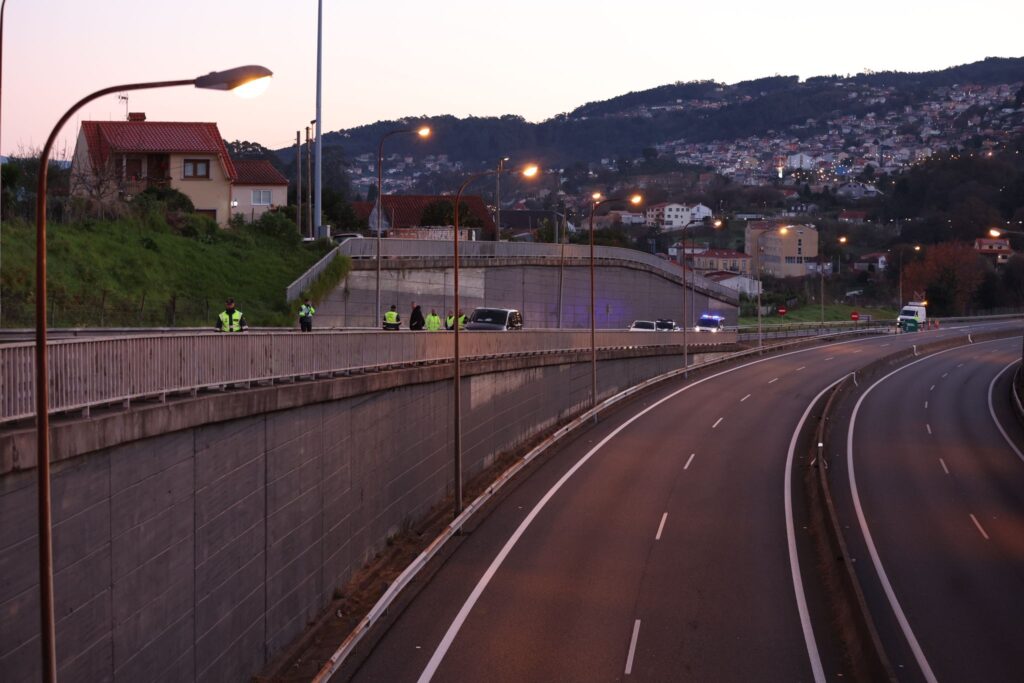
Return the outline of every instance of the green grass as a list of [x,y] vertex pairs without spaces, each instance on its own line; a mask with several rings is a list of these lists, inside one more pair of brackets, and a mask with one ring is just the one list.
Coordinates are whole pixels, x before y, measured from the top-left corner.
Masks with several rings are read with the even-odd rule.
[[[894,309],[870,308],[839,304],[825,305],[825,321],[850,321],[850,315],[853,311],[857,311],[863,320],[865,316],[872,316],[874,320],[895,320],[898,312]],[[799,308],[788,310],[785,316],[773,314],[762,317],[762,324],[782,324],[808,322],[819,322],[821,318],[821,310],[819,306],[807,305]],[[739,325],[757,325],[757,316],[744,316],[739,319]]]
[[[172,217],[173,228],[163,217],[148,216],[112,221],[86,220],[76,224],[50,224],[47,235],[48,303],[50,326],[210,326],[228,296],[233,297],[251,325],[292,325],[291,306],[285,300],[285,287],[327,252],[329,243],[303,244],[292,224],[282,218],[252,226],[219,229],[194,216]],[[1,327],[27,327],[34,324],[35,262],[35,226],[14,219],[3,223],[0,279],[3,306],[0,318]]]

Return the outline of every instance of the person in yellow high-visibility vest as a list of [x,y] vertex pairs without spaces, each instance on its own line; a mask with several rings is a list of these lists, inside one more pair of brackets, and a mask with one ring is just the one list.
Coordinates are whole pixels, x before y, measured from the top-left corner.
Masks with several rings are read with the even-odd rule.
[[445,320],[445,330],[454,330],[455,322],[455,317],[452,311],[450,309]]
[[396,305],[392,304],[389,310],[384,314],[383,329],[391,331],[400,330],[400,317],[397,311]]
[[463,330],[465,326],[467,320],[467,316],[460,309],[458,319],[458,326],[459,330]]
[[219,332],[236,332],[247,331],[248,327],[247,323],[242,312],[236,309],[234,299],[229,297],[226,301],[225,310],[220,313],[215,323],[215,329]]
[[429,331],[440,331],[442,325],[440,316],[437,313],[435,309],[431,309],[430,314],[426,316],[425,322],[426,330]]

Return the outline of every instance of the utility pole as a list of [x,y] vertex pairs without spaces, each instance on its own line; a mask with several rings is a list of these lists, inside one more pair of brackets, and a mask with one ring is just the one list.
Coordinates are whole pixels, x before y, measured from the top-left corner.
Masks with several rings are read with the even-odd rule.
[[[306,126],[306,148],[307,170],[307,200],[306,204],[307,216],[307,227],[309,232],[308,237],[315,237],[314,232],[312,198],[312,157],[311,128]],[[311,124],[315,122],[311,121]]]
[[501,237],[500,213],[501,209],[500,202],[500,181],[504,168],[504,163],[510,159],[507,156],[498,161],[497,172],[495,178],[496,183],[495,198],[495,215],[496,241],[500,241]]
[[301,140],[300,136],[301,132],[297,130],[296,135],[296,215],[296,221],[300,235],[305,235],[303,228],[302,201],[302,153]]
[[317,51],[316,100],[316,174],[314,180],[315,204],[314,208],[315,226],[315,237],[325,237],[321,224],[322,216],[322,10],[323,4],[322,0],[318,0]]

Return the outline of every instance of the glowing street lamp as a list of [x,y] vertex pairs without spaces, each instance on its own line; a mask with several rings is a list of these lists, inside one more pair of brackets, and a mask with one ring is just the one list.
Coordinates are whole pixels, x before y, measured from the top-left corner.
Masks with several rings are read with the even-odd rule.
[[[783,226],[775,230],[766,230],[759,233],[755,241],[755,257],[757,261],[755,268],[758,280],[757,293],[757,317],[758,339],[758,345],[759,351],[763,345],[762,324],[761,292],[763,288],[761,276],[761,262],[760,258],[761,246],[761,240],[765,235],[777,233],[778,235],[785,236],[789,231],[789,226]],[[841,241],[845,239],[841,237]]]
[[[453,377],[454,409],[454,517],[458,517],[463,509],[461,411],[460,307],[459,288],[460,259],[459,254],[459,231],[461,198],[468,185],[481,178],[499,173],[496,168],[471,175],[460,186],[455,196],[453,230],[453,254],[454,322]],[[539,167],[533,163],[519,169],[518,174],[526,178],[535,178],[539,173]],[[513,172],[504,169],[501,172]]]
[[594,219],[596,210],[599,206],[609,203],[627,201],[634,206],[639,206],[643,201],[642,195],[634,194],[628,197],[606,198],[599,192],[593,192],[589,221],[590,243],[590,327],[592,384],[591,397],[591,409],[596,408],[597,388],[596,326],[595,287],[595,266]]
[[79,100],[59,119],[42,148],[39,165],[36,204],[36,292],[35,378],[39,544],[41,631],[43,681],[51,683],[57,679],[54,620],[49,425],[49,394],[47,356],[47,326],[46,198],[48,178],[48,163],[51,150],[57,136],[67,121],[86,104],[106,95],[128,91],[192,85],[197,88],[219,90],[258,89],[258,80],[265,87],[273,73],[262,66],[248,65],[188,79],[127,84],[101,89]]
[[383,201],[383,188],[382,184],[383,176],[382,168],[383,160],[383,148],[385,140],[392,136],[402,134],[415,134],[422,139],[430,138],[432,131],[429,126],[424,125],[417,129],[413,128],[400,129],[387,132],[380,139],[378,147],[377,174],[377,201],[376,240],[376,314],[374,326],[379,325],[381,320],[381,244]]

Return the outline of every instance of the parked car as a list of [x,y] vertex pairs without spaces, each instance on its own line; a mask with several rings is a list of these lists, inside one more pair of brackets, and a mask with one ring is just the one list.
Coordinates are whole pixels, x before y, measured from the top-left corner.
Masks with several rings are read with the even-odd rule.
[[636,320],[629,326],[629,331],[656,331],[657,329],[655,321],[641,320]]
[[332,235],[332,239],[337,243],[340,244],[348,239],[363,239],[363,235],[359,233],[350,232],[346,233],[336,233]]
[[697,332],[709,332],[716,333],[724,330],[724,317],[716,315],[703,314],[697,322],[694,329]]
[[680,327],[672,320],[660,319],[655,322],[657,332],[658,331],[680,331]]
[[465,330],[479,330],[506,331],[521,330],[523,326],[523,317],[521,312],[516,309],[482,308],[476,308],[471,313],[465,326]]

